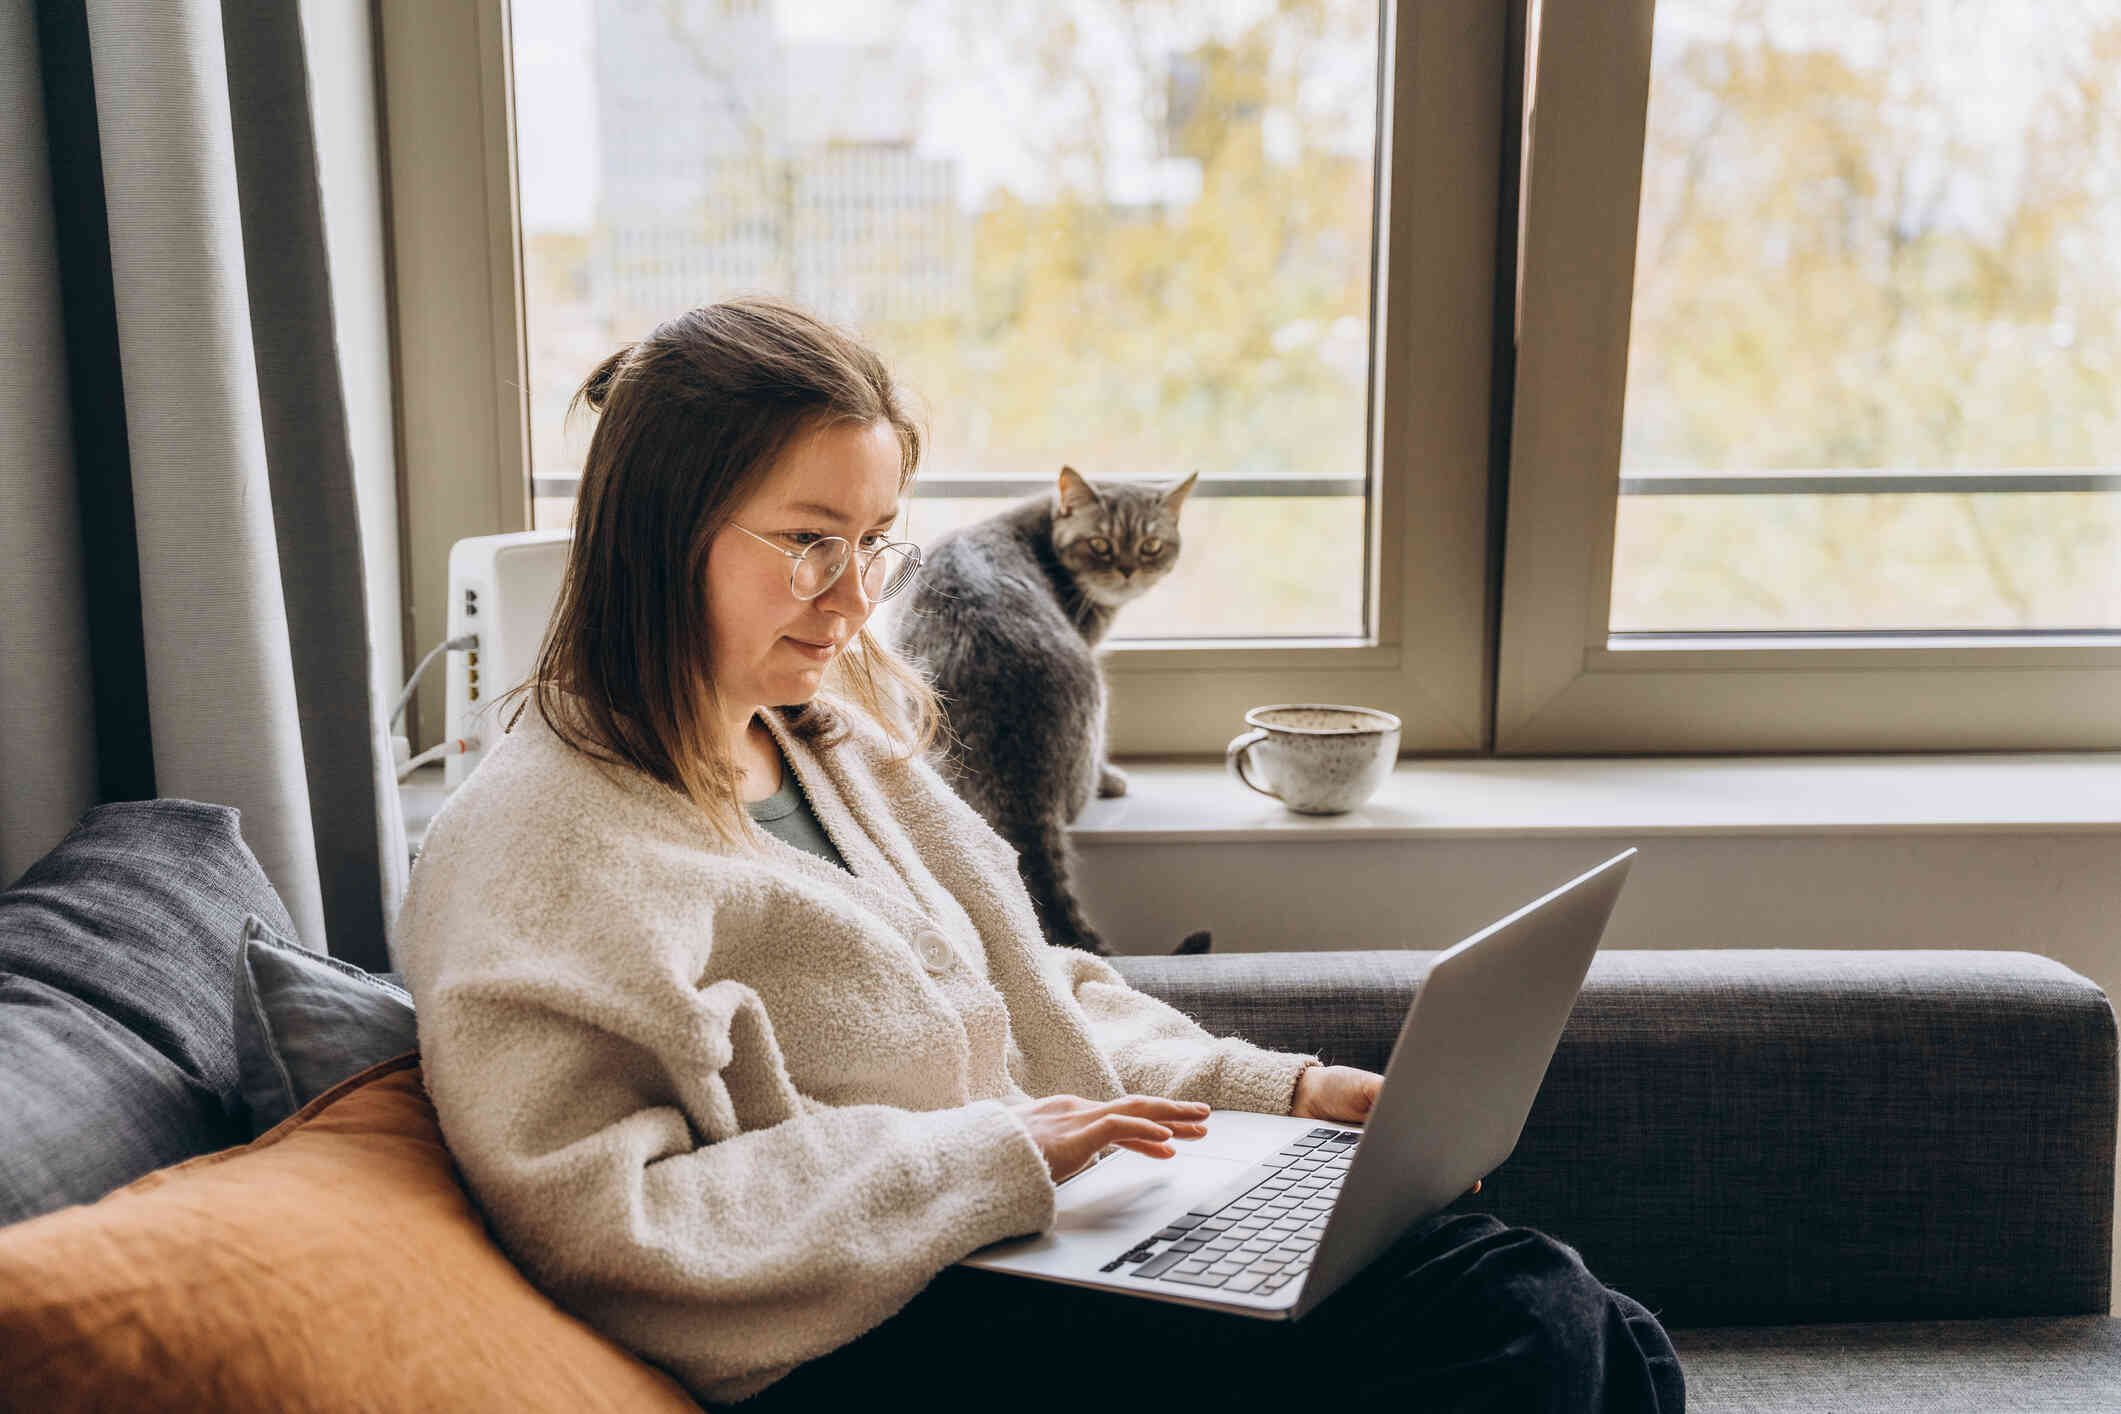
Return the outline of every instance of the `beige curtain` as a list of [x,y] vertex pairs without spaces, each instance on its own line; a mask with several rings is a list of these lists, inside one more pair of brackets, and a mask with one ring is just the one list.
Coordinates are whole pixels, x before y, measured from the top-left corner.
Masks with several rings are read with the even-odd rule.
[[0,301],[11,337],[0,346],[0,792],[0,881],[11,881],[93,803],[164,795],[229,804],[309,945],[378,969],[387,965],[387,926],[403,889],[406,856],[381,714],[370,680],[362,549],[342,392],[299,8],[266,0],[0,1],[0,98],[9,119]]

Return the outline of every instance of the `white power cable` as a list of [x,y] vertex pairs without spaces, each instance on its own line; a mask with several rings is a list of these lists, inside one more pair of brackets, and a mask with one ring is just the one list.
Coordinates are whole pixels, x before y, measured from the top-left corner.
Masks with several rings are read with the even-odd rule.
[[389,720],[392,726],[396,725],[413,695],[422,676],[436,657],[448,650],[476,650],[479,637],[475,634],[466,634],[443,642],[437,645],[426,654],[415,669],[397,701]]
[[411,757],[397,769],[397,779],[401,782],[423,765],[450,755],[460,754],[480,749],[480,739],[476,736],[449,740]]

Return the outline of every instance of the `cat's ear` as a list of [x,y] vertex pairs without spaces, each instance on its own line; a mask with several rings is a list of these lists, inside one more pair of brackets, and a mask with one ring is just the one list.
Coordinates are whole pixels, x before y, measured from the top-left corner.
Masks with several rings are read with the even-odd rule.
[[1084,478],[1070,466],[1063,466],[1060,471],[1058,481],[1059,508],[1062,514],[1071,514],[1097,501],[1096,492]]
[[1196,484],[1199,473],[1196,471],[1163,495],[1164,506],[1175,516],[1181,508],[1187,497]]

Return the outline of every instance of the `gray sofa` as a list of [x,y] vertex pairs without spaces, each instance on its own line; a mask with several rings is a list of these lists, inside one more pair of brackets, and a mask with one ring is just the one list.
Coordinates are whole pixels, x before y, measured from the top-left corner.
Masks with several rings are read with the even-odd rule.
[[[1468,1204],[1567,1240],[1600,1276],[1660,1314],[1681,1353],[1695,1411],[1878,1411],[2121,1410],[2121,1323],[2109,1318],[2117,1089],[2115,1016],[2103,991],[2061,964],[2023,952],[1609,951],[1596,960],[1516,1152]],[[1218,1029],[1268,1045],[1316,1048],[1329,1060],[1381,1070],[1430,953],[1342,952],[1119,959],[1127,978]]]
[[[1516,1153],[1470,1202],[1574,1244],[1600,1276],[1655,1309],[1675,1333],[1696,1411],[2121,1410],[2121,1326],[2108,1318],[2116,1121],[2116,1028],[2106,996],[2068,968],[2027,953],[1609,952],[1596,961]],[[237,1025],[233,997],[250,996],[259,924],[291,937],[294,929],[224,806],[165,801],[100,807],[0,897],[0,1225],[94,1199],[144,1173],[262,1132],[252,1008]],[[1223,1031],[1380,1070],[1429,955],[1357,951],[1118,959],[1129,979]],[[308,1036],[292,1107],[407,1043],[335,1005]],[[284,1046],[264,1089],[293,1081]],[[344,1042],[353,1018],[368,1054]]]

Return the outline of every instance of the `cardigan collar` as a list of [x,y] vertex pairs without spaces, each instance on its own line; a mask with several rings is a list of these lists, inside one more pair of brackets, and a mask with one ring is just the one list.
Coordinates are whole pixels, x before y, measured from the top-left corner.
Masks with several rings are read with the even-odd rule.
[[[820,824],[848,867],[844,869],[759,828],[745,816],[761,862],[849,900],[905,935],[930,926],[979,949],[981,932],[959,902],[930,872],[879,784],[849,758],[857,753],[836,749],[818,752],[791,730],[784,708],[765,708],[757,712],[802,787]],[[693,817],[677,792],[621,762],[598,759],[595,764],[606,779],[660,813],[679,809]],[[539,711],[522,714],[542,734],[557,735]],[[727,844],[713,843],[716,852],[727,852]],[[704,844],[707,834],[703,821],[698,823]]]
[[847,864],[846,870],[760,830],[772,860],[813,880],[846,891],[902,926],[928,924],[973,943],[979,935],[975,924],[926,867],[874,782],[850,769],[846,752],[815,750],[791,730],[784,709],[767,708],[758,713],[799,782],[821,827]]

